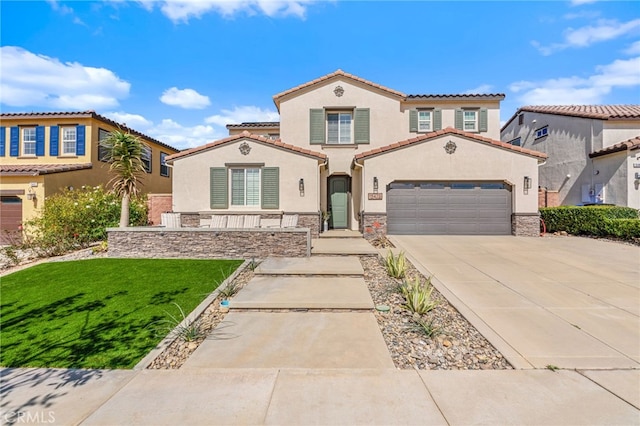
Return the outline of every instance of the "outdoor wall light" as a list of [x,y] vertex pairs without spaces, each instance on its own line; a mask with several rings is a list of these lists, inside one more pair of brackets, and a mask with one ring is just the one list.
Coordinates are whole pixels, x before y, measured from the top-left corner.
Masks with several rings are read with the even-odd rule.
[[299,188],[300,196],[304,196],[304,180],[305,179],[301,178],[299,180]]
[[528,176],[524,176],[523,188],[526,195],[527,192],[528,194],[528,190],[531,189],[532,183],[532,179]]
[[379,178],[375,177],[373,179],[373,189],[376,194],[378,191],[379,186],[378,185],[378,179]]
[[27,193],[26,196],[27,200],[35,200],[36,198],[36,193],[31,189],[33,188],[29,188]]

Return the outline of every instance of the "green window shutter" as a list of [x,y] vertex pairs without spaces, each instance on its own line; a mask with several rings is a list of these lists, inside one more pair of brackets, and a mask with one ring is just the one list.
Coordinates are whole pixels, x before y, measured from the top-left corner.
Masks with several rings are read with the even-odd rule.
[[488,131],[488,112],[486,108],[481,108],[479,114],[479,129],[478,129],[480,132],[484,132]]
[[417,110],[410,110],[410,132],[418,132],[418,114]]
[[264,167],[262,170],[262,188],[261,194],[262,196],[261,205],[263,209],[279,209],[279,167]]
[[434,131],[441,130],[442,128],[442,110],[440,109],[434,109],[433,114],[433,129]]
[[213,209],[224,209],[228,208],[228,176],[227,169],[223,167],[212,167],[210,170],[210,207]]
[[455,112],[455,128],[459,130],[463,130],[463,110],[461,109],[456,109]]
[[370,144],[370,110],[367,108],[356,108],[354,111],[354,128],[355,144]]
[[325,114],[324,109],[310,109],[310,144],[325,144]]

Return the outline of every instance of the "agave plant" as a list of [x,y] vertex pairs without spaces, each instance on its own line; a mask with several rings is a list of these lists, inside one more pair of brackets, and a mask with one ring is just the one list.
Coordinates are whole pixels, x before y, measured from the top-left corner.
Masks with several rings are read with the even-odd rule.
[[400,252],[397,256],[393,254],[392,250],[390,248],[385,260],[385,265],[387,272],[390,276],[394,278],[401,279],[405,277],[406,272],[407,268],[407,264],[406,257],[404,252]]
[[433,286],[431,284],[431,276],[423,283],[418,276],[413,279],[404,281],[401,287],[401,291],[405,299],[405,307],[411,311],[420,315],[427,313],[436,307],[439,302],[432,299]]

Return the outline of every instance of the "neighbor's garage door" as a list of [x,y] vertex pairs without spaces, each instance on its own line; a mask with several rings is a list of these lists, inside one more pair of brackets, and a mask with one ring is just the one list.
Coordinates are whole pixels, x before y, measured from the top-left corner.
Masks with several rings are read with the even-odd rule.
[[8,244],[21,242],[21,233],[19,228],[22,223],[22,201],[20,198],[12,196],[6,196],[4,197],[0,197],[0,244]]
[[511,235],[512,196],[510,186],[500,182],[417,182],[405,183],[390,183],[387,198],[387,225],[389,234],[402,235],[445,235],[449,234],[472,235]]

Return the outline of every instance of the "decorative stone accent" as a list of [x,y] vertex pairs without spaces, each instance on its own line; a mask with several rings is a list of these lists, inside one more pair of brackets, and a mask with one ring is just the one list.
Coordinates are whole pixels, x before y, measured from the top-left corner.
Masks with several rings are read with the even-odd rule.
[[239,146],[239,149],[242,155],[246,155],[245,156],[249,154],[251,150],[251,148],[248,143],[244,142]]
[[360,231],[362,232],[365,239],[373,239],[382,236],[386,236],[387,222],[387,217],[385,213],[369,213],[363,212],[361,215],[361,227]]
[[335,96],[340,97],[342,97],[344,93],[344,89],[340,86],[336,86],[336,89],[335,87],[334,92]]
[[456,143],[450,140],[445,144],[444,148],[446,153],[451,155],[452,154],[456,151],[457,147]]
[[185,258],[208,259],[242,259],[276,257],[310,257],[311,243],[310,230],[306,228],[277,229],[216,230],[208,228],[190,228],[174,229],[142,227],[138,228],[108,228],[108,256],[118,258]]
[[512,234],[516,236],[521,236],[540,237],[540,217],[539,213],[531,213],[523,214],[514,213],[512,216]]
[[321,220],[320,213],[298,213],[298,227],[309,228],[311,234],[311,238],[319,238],[319,235],[321,227]]

